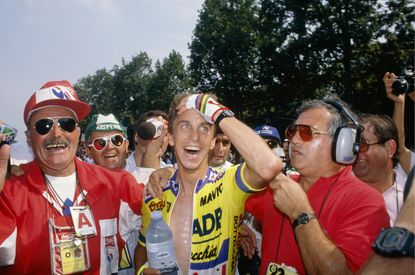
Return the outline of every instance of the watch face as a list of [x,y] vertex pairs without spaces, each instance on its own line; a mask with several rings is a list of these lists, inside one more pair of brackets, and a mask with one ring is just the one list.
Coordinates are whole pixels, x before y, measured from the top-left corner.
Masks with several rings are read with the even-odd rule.
[[373,248],[375,252],[386,257],[414,256],[414,234],[406,229],[404,228],[393,227],[391,228],[383,229],[374,243]]
[[402,239],[403,235],[404,237],[405,233],[398,230],[392,230],[394,231],[389,231],[388,233],[382,241],[382,245],[385,249],[389,249],[398,248]]
[[401,247],[402,239],[405,235],[405,232],[397,229],[396,230],[392,230],[386,231],[384,236],[380,243],[381,246],[385,249],[391,250],[392,249],[396,249]]
[[298,222],[302,224],[306,224],[308,222],[309,218],[308,214],[306,213],[301,213],[298,218]]

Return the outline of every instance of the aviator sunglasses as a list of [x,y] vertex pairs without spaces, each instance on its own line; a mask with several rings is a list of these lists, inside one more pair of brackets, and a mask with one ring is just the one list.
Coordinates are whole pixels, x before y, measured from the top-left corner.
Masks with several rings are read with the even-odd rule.
[[77,126],[77,122],[72,118],[68,118],[62,117],[64,118],[46,118],[38,120],[33,128],[41,135],[45,135],[48,134],[53,127],[55,123],[59,126],[60,129],[64,131],[69,133],[73,132],[76,128]]
[[97,151],[101,151],[105,149],[108,144],[109,140],[115,147],[121,147],[126,139],[122,135],[118,134],[115,135],[100,137],[94,139],[91,144],[87,145],[90,147],[92,147]]
[[289,125],[285,131],[285,136],[290,142],[295,135],[298,130],[299,134],[299,135],[301,139],[305,142],[311,141],[312,140],[314,135],[330,135],[327,133],[321,132],[314,130],[311,126],[307,125],[299,124],[291,124],[293,125]]

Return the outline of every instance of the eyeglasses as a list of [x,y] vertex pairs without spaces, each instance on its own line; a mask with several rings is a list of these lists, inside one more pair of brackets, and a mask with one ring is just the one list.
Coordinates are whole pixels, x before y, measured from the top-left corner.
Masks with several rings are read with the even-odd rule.
[[299,124],[293,124],[289,126],[288,126],[285,132],[285,136],[290,142],[295,135],[298,130],[301,139],[305,142],[311,141],[312,140],[314,135],[330,135],[327,133],[321,132],[314,130],[311,126],[307,125]]
[[93,140],[91,144],[87,145],[90,147],[93,147],[96,151],[100,151],[104,150],[107,146],[109,141],[116,147],[121,147],[126,139],[122,135],[118,134],[115,135],[100,137]]
[[385,143],[381,142],[377,142],[373,143],[370,144],[364,141],[363,140],[360,144],[359,148],[359,152],[362,152],[363,153],[368,151],[370,146],[372,145],[383,144]]
[[45,119],[41,119],[36,122],[34,127],[33,127],[40,135],[44,135],[48,134],[53,127],[53,126],[56,122],[60,129],[66,132],[70,133],[74,131],[77,126],[77,122],[72,118],[43,118]]

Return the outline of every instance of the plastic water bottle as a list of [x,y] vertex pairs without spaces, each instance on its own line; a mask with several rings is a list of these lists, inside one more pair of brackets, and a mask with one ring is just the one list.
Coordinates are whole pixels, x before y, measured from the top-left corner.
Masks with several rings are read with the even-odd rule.
[[175,253],[173,240],[172,236],[172,232],[168,225],[165,222],[160,211],[155,211],[151,213],[151,221],[149,226],[146,232],[146,244],[147,254],[149,265],[152,268],[160,270],[162,274],[177,274],[178,269],[177,264]]

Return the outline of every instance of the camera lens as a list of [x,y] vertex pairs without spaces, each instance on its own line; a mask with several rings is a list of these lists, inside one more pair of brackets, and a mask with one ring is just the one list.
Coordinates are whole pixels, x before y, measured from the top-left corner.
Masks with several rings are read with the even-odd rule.
[[408,83],[405,79],[401,78],[398,78],[394,80],[392,86],[392,92],[397,95],[399,95],[408,92],[408,87],[409,89]]

